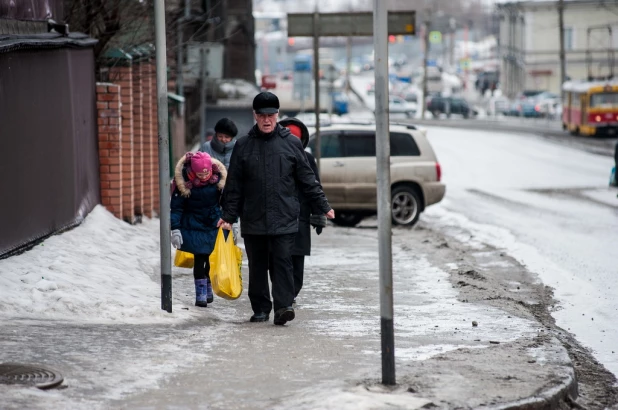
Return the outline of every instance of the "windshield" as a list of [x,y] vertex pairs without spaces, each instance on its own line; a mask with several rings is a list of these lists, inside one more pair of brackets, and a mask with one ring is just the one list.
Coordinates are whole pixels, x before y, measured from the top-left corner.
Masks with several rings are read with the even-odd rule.
[[590,103],[590,107],[609,107],[618,106],[618,93],[612,92],[607,92],[605,93],[600,93],[591,95]]

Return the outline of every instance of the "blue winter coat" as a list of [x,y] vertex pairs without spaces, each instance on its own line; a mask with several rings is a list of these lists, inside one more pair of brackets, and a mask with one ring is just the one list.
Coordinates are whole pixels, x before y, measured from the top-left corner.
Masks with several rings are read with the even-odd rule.
[[212,157],[212,162],[218,166],[220,179],[219,183],[206,185],[189,189],[186,187],[187,175],[183,159],[178,163],[175,175],[175,187],[172,193],[171,202],[171,230],[179,229],[182,235],[183,243],[180,250],[194,254],[208,254],[212,253],[218,231],[217,224],[222,214],[220,204],[221,191],[225,183],[226,171],[222,163]]

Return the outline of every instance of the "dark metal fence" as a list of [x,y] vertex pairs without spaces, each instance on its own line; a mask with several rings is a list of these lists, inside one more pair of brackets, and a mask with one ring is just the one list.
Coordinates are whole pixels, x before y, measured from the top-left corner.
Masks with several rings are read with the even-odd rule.
[[0,175],[5,182],[0,197],[0,257],[17,251],[39,239],[77,224],[100,202],[95,107],[94,55],[91,48],[77,49],[61,48],[42,50],[30,49],[0,53]]

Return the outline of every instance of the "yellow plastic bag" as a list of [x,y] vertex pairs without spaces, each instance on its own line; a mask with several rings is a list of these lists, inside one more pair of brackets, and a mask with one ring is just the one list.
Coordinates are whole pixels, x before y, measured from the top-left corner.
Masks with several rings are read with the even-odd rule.
[[193,268],[194,264],[194,255],[190,253],[179,250],[176,250],[174,261],[174,265],[178,267],[189,268]]
[[234,244],[234,238],[231,230],[226,241],[224,234],[222,227],[220,228],[215,243],[214,249],[209,258],[210,266],[210,275],[213,291],[217,296],[230,300],[236,299],[241,296],[243,290],[241,269],[242,259],[242,252],[240,248]]

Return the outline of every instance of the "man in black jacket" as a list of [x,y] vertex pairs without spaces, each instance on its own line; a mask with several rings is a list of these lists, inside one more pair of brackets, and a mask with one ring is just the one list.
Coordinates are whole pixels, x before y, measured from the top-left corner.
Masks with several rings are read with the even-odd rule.
[[[288,130],[277,123],[280,100],[271,92],[262,92],[254,98],[253,107],[256,124],[247,135],[238,139],[232,155],[222,202],[223,215],[218,225],[228,230],[240,216],[242,233],[249,263],[249,296],[254,314],[250,322],[268,322],[270,311],[275,308],[274,324],[281,325],[296,318],[292,305],[295,294],[291,251],[299,226],[298,222],[300,210],[298,190],[302,192],[310,203],[313,214],[324,214],[330,219],[334,218],[334,214],[309,164],[300,140],[292,135]],[[269,253],[273,254],[272,303],[268,283]]]

